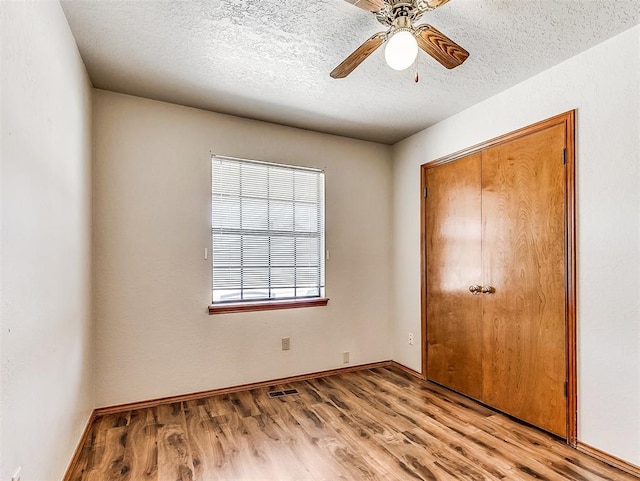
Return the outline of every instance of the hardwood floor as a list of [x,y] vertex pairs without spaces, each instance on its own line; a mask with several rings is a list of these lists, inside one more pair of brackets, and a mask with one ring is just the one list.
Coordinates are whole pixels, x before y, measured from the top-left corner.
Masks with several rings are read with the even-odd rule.
[[[256,481],[261,480],[445,480],[638,480],[633,477],[573,449],[548,434],[520,424],[483,406],[431,383],[421,381],[392,368],[377,368],[315,379],[102,416],[94,421],[78,464],[69,478],[74,481],[121,480],[177,481],[196,480]],[[296,389],[299,393],[271,399],[269,391]]]

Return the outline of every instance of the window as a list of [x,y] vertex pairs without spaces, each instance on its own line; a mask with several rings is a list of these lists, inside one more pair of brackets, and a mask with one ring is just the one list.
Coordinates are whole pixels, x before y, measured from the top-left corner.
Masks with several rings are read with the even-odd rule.
[[324,174],[321,170],[216,156],[212,156],[212,306],[209,311],[214,312],[215,307],[231,303],[254,303],[264,301],[297,301],[324,298]]

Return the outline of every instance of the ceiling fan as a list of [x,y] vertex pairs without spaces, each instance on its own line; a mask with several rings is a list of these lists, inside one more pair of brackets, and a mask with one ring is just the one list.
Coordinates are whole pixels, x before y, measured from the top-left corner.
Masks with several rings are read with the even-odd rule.
[[418,26],[413,25],[422,15],[447,3],[450,0],[345,0],[349,3],[374,14],[377,20],[384,25],[389,27],[388,31],[376,33],[367,40],[329,74],[334,79],[346,77],[380,46],[387,41],[385,56],[388,65],[396,70],[404,70],[413,64],[418,54],[418,47],[424,51],[448,69],[454,68],[462,64],[470,55],[467,51],[430,25],[425,24]]

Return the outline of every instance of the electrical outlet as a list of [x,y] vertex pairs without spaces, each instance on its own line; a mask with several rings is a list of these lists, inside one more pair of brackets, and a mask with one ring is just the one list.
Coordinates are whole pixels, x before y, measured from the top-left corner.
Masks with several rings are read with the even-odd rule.
[[413,333],[409,333],[408,336],[408,344],[410,345],[414,345],[414,335]]
[[14,474],[11,478],[11,481],[20,481],[21,475],[21,467],[18,467]]
[[343,353],[343,363],[347,364],[348,363],[350,362],[350,352],[346,351],[344,352]]
[[283,351],[288,350],[290,350],[290,338],[286,337],[287,338],[282,338],[282,349]]

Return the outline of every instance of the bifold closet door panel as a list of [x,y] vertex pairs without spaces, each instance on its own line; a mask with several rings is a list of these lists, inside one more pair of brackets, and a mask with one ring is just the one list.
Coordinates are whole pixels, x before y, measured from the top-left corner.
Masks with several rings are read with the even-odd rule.
[[478,399],[482,393],[482,343],[481,296],[472,294],[469,290],[470,285],[481,283],[481,154],[477,154],[428,169],[426,175],[427,196],[425,213],[426,237],[425,242],[427,261],[426,313],[428,326],[427,335],[427,377],[431,380]]
[[482,193],[483,283],[494,287],[496,292],[482,296],[484,326],[483,359],[483,402],[562,437],[566,437],[567,407],[564,389],[566,377],[565,304],[565,208],[563,151],[565,146],[565,126],[558,125],[486,150],[482,154]]

